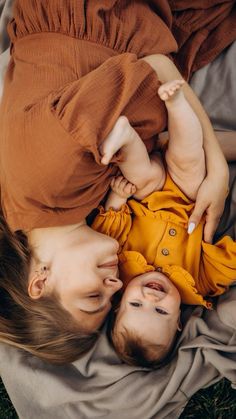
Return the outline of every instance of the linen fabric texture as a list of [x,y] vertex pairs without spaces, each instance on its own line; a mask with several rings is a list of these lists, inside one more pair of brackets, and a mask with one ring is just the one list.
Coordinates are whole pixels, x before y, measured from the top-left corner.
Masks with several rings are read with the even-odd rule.
[[8,27],[12,44],[11,59],[5,78],[5,84],[0,112],[1,136],[1,181],[3,213],[12,230],[39,228],[80,222],[102,199],[109,187],[111,176],[115,174],[117,169],[111,165],[107,167],[100,164],[99,146],[111,129],[120,115],[126,115],[150,150],[153,146],[156,136],[166,126],[166,113],[164,104],[157,95],[159,81],[153,69],[140,58],[151,53],[169,53],[177,49],[177,44],[168,26],[171,15],[166,23],[150,8],[148,2],[104,1],[66,1],[54,0],[46,1],[18,0],[15,4],[14,18]]

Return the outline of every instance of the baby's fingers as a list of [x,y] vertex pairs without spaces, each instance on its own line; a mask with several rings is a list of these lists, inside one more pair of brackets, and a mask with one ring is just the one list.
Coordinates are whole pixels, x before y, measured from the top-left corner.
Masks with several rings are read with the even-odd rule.
[[122,176],[121,175],[117,177],[114,177],[111,182],[111,187],[113,187],[119,189],[121,186],[122,188],[122,182],[127,180]]
[[111,188],[113,188],[115,184],[116,180],[116,179],[117,178],[113,177],[110,184]]
[[136,190],[136,186],[132,184],[129,182],[125,185],[124,190],[124,192],[129,195],[131,195],[135,194]]

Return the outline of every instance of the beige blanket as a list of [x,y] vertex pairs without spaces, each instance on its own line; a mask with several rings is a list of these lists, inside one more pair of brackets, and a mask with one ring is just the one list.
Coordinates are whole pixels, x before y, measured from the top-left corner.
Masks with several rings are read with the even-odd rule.
[[[105,329],[95,347],[83,359],[65,367],[50,366],[27,354],[2,344],[0,348],[0,374],[20,418],[25,419],[85,419],[89,418],[110,419],[174,419],[178,418],[189,398],[201,388],[209,386],[224,377],[228,378],[236,389],[236,286],[220,298],[216,310],[207,312],[202,308],[188,308],[184,315],[184,328],[176,350],[176,356],[169,365],[158,371],[151,371],[122,364],[107,341]],[[212,64],[197,72],[192,82],[195,89],[208,107],[208,112],[217,128],[226,129],[235,129],[236,87],[232,71],[235,61],[235,43],[231,48]],[[231,189],[220,232],[229,231],[235,239],[236,191],[236,165],[231,165]],[[7,13],[10,0],[0,1],[0,11]],[[0,59],[2,73],[8,57],[6,52]],[[3,51],[7,46],[7,42],[1,42],[8,38],[2,37],[0,41]],[[222,81],[222,74],[227,74],[226,83]],[[4,28],[0,25],[0,31]],[[221,91],[219,98],[219,87]]]
[[[174,419],[178,418],[189,398],[199,389],[210,385],[224,377],[228,378],[236,387],[236,287],[219,299],[217,310],[205,312],[201,307],[194,309],[190,318],[186,320],[184,330],[178,345],[178,351],[175,359],[166,367],[157,371],[148,371],[140,368],[130,367],[120,362],[109,345],[104,333],[93,350],[82,359],[65,367],[56,367],[45,364],[39,360],[7,346],[1,346],[0,371],[2,378],[20,418],[25,419],[78,419],[98,418],[115,419]],[[192,310],[188,309],[185,315],[187,319]]]

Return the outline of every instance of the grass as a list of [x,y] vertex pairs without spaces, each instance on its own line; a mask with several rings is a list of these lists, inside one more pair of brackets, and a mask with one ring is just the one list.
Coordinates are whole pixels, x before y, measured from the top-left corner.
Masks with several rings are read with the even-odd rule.
[[0,381],[0,419],[17,419],[18,417],[14,409],[6,391],[3,384],[1,380]]
[[[212,386],[207,389],[201,390],[192,397],[179,419],[232,419],[236,418],[236,390],[231,389],[230,383],[226,380],[222,380],[213,386]],[[4,387],[0,380],[0,419],[17,419],[17,416]]]
[[187,405],[184,411],[180,417],[180,419],[196,419],[200,418],[205,419],[232,419],[236,418],[236,390],[232,390],[230,383],[226,380],[222,380],[215,385],[200,391],[194,395]]

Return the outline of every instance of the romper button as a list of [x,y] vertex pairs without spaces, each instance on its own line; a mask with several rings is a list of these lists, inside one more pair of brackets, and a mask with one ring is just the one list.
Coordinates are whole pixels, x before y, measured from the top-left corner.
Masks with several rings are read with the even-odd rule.
[[175,229],[171,228],[169,231],[169,235],[171,236],[175,236],[177,233]]
[[164,256],[170,255],[169,254],[169,253],[168,249],[164,248],[163,248],[161,252]]
[[162,268],[161,267],[157,267],[156,270],[156,271],[161,272],[162,272]]

